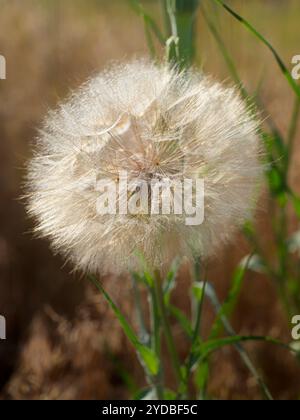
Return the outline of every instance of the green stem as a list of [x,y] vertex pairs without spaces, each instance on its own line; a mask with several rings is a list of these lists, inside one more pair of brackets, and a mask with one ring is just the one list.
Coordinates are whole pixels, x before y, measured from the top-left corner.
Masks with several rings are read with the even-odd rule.
[[168,35],[167,46],[167,52],[168,60],[177,63],[182,68],[188,68],[193,62],[195,51],[195,18],[197,9],[199,4],[199,0],[164,0],[164,15],[168,17],[165,24]]
[[151,315],[151,345],[153,350],[157,356],[158,360],[160,360],[160,367],[159,372],[155,379],[155,388],[158,400],[163,400],[164,398],[163,388],[162,381],[162,366],[161,351],[160,328],[160,321],[157,298],[154,287],[151,287],[149,295]]
[[[183,389],[183,395],[186,396],[187,391],[193,363],[194,351],[196,344],[199,339],[202,315],[205,295],[205,291],[207,282],[206,275],[204,279],[201,298],[197,303],[196,317],[192,336],[191,349],[186,361],[186,368],[185,381]],[[200,261],[195,262],[195,281],[200,283]]]
[[[193,335],[192,342],[193,346],[196,342],[199,336],[201,323],[202,314],[204,302],[205,291],[207,280],[205,276],[203,283],[203,287],[202,294],[200,301],[198,302],[197,309],[196,317]],[[196,282],[200,282],[200,271],[196,264],[195,269]]]
[[178,356],[175,345],[165,305],[162,287],[162,280],[160,274],[158,270],[156,270],[155,273],[154,285],[157,302],[160,315],[168,349],[170,354],[172,364],[178,387],[182,384],[182,376],[179,357]]
[[288,145],[288,163],[290,162],[290,158],[292,155],[294,143],[294,141],[297,131],[299,119],[300,107],[300,102],[299,97],[296,97],[295,100],[293,109],[292,116],[289,128],[287,143]]
[[165,29],[164,33],[167,40],[171,35],[171,29],[169,17],[167,6],[167,1],[165,0],[160,0],[163,19]]
[[148,345],[149,343],[149,334],[147,330],[143,312],[141,300],[141,296],[138,284],[136,279],[134,275],[132,275],[133,292],[135,304],[136,313],[139,327],[139,337],[142,343]]

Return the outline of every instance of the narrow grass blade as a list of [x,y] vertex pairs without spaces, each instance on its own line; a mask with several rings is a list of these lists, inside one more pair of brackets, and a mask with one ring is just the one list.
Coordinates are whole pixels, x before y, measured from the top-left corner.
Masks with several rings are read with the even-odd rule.
[[160,317],[162,326],[164,333],[172,364],[175,376],[178,383],[177,385],[180,387],[182,380],[182,376],[180,360],[178,355],[170,325],[168,315],[167,308],[165,304],[165,300],[164,298],[162,281],[160,273],[157,269],[155,272],[155,279],[154,283],[156,298],[157,303]]
[[239,88],[241,94],[244,100],[249,101],[250,97],[243,84],[240,78],[236,68],[235,63],[229,52],[226,47],[223,40],[218,31],[214,23],[208,16],[203,7],[202,9],[202,13],[204,17],[205,21],[211,32],[223,56],[230,73],[233,80]]
[[[269,390],[267,386],[260,376],[243,346],[239,343],[235,343],[237,344],[233,344],[240,356],[245,365],[251,373],[260,387],[265,398],[269,400],[273,400]],[[221,312],[221,306],[219,302],[216,294],[211,284],[209,284],[207,288],[207,293],[212,303],[215,310],[218,314]],[[223,314],[220,319],[222,323],[227,334],[232,337],[236,336],[235,332],[228,320],[226,316]],[[215,342],[213,341],[217,340],[214,336],[210,341]]]
[[141,296],[140,287],[139,287],[141,282],[138,274],[134,273],[131,275],[132,280],[133,292],[137,316],[139,327],[139,335],[140,341],[144,344],[149,346],[150,344],[150,335],[147,330],[142,305],[142,300]]
[[193,336],[193,329],[189,320],[187,317],[180,309],[173,305],[169,304],[167,307],[170,313],[179,323],[185,333],[190,340],[192,340]]
[[141,4],[140,1],[136,0],[128,0],[133,9],[139,16],[143,18],[145,25],[150,28],[153,33],[162,46],[166,45],[165,44],[165,39],[154,19],[149,15]]
[[193,330],[193,333],[192,346],[195,344],[198,339],[200,332],[201,321],[204,302],[207,282],[206,278],[203,282],[197,281],[199,282],[194,283],[192,290],[197,303],[197,307],[195,323]]
[[109,304],[116,316],[120,323],[125,334],[136,350],[141,360],[144,364],[148,370],[151,375],[157,375],[159,368],[159,361],[154,353],[151,349],[140,342],[134,331],[125,318],[117,306],[103,287],[97,280],[94,276],[89,276],[89,279],[94,285],[103,295],[106,300]]
[[235,306],[242,287],[243,282],[245,274],[248,268],[248,266],[252,256],[252,253],[247,259],[244,264],[240,264],[236,269],[233,275],[231,286],[229,293],[225,301],[218,311],[217,317],[211,329],[210,338],[214,338],[218,336],[222,332],[223,328],[223,324],[222,320],[223,316],[230,317],[233,311]]
[[228,12],[244,26],[258,39],[270,50],[274,57],[284,76],[290,85],[294,92],[300,100],[300,88],[293,78],[288,69],[279,55],[275,49],[268,40],[253,27],[247,20],[242,17],[237,13],[222,0],[213,0],[218,3]]
[[208,359],[206,359],[201,362],[198,366],[195,373],[194,380],[195,386],[196,386],[199,393],[199,399],[203,400],[206,399],[206,394],[207,386],[209,378],[210,368]]
[[171,294],[176,284],[176,280],[180,266],[180,263],[177,259],[172,265],[170,270],[167,275],[163,285],[163,291],[164,295],[165,303],[168,304],[170,300]]
[[296,136],[299,123],[300,105],[300,101],[298,97],[296,97],[295,100],[291,119],[289,127],[288,135],[287,139],[288,151],[288,155],[289,163],[293,152],[294,141]]
[[199,348],[199,355],[201,359],[205,359],[210,354],[216,351],[225,346],[236,344],[249,341],[255,341],[266,342],[280,347],[290,351],[294,353],[298,353],[291,346],[271,337],[265,336],[249,336],[235,335],[237,336],[232,336],[218,339],[210,340],[206,342],[201,344]]

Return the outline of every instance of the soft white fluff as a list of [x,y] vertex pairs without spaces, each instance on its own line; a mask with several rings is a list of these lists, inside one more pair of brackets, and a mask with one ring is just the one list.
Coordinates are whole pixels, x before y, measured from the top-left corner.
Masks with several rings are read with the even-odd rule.
[[[179,72],[166,66],[159,66],[147,61],[135,61],[128,64],[115,65],[91,80],[75,93],[54,112],[49,113],[38,138],[35,154],[29,165],[27,186],[29,190],[29,211],[37,220],[36,233],[50,238],[54,248],[73,261],[75,267],[91,272],[118,273],[128,269],[139,269],[137,253],[142,254],[150,266],[158,268],[169,263],[176,257],[208,256],[215,252],[219,246],[230,239],[235,229],[248,217],[253,208],[256,185],[261,172],[259,160],[259,142],[257,134],[257,120],[253,118],[235,88],[229,88],[206,77],[199,75],[197,71]],[[100,179],[110,177],[114,180],[120,170],[126,170],[133,177],[138,176],[147,179],[150,174],[169,176],[173,179],[194,178],[205,178],[205,222],[198,226],[186,226],[184,216],[164,215],[98,215],[96,209],[96,201],[99,194],[95,189],[95,182]]]

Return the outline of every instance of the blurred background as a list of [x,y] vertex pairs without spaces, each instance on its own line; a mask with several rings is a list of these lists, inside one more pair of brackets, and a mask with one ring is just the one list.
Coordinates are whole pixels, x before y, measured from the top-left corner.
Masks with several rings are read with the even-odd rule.
[[[84,279],[74,275],[59,257],[52,254],[47,241],[34,239],[31,234],[32,224],[26,216],[23,203],[20,199],[23,193],[22,184],[26,162],[31,155],[31,146],[43,117],[48,109],[55,106],[68,92],[102,69],[112,60],[121,60],[148,54],[142,19],[136,15],[126,0],[0,0],[0,52],[7,60],[7,79],[0,81],[0,312],[7,319],[7,340],[0,340],[0,399],[106,399],[129,398],[143,383],[143,375],[134,353],[102,297]],[[282,132],[286,134],[294,100],[293,95],[270,53],[230,16],[219,8],[218,13],[219,31],[235,61],[240,75],[249,91],[254,93],[260,85],[259,99],[266,111],[266,119],[270,114]],[[233,320],[234,329],[240,334],[269,335],[291,342],[290,319],[283,307],[274,284],[268,276],[248,272]],[[272,42],[290,69],[291,57],[300,53],[300,5],[298,0],[227,0],[229,4],[252,23]],[[246,345],[254,361],[276,399],[295,399],[300,397],[300,363],[286,351],[262,343]],[[214,355],[209,382],[209,393],[216,398],[229,399],[252,399],[261,398],[256,383],[237,356],[234,349],[227,348]],[[238,262],[251,250],[241,234],[233,244],[227,247],[214,262],[208,263],[208,278],[214,285],[221,300],[226,297],[232,273]],[[229,77],[228,70],[213,38],[199,13],[196,24],[197,35],[196,46],[197,64],[216,78],[226,81]],[[133,321],[131,283],[125,278],[105,278],[105,285]],[[272,249],[272,238],[269,225],[269,197],[265,191],[259,202],[256,220],[263,246],[268,250]],[[178,305],[187,310],[189,280],[188,269],[182,267],[174,297]],[[297,134],[291,163],[290,184],[300,194],[300,138]],[[158,0],[142,2],[151,15],[159,22],[161,18]],[[203,329],[208,330],[213,318],[212,309],[206,305]],[[298,229],[296,217],[290,212],[287,229],[291,233]],[[174,329],[182,357],[186,350],[181,331]]]

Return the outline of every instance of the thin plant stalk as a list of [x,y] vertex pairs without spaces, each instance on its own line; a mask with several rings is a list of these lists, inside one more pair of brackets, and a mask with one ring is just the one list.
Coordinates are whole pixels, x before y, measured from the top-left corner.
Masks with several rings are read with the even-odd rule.
[[182,69],[187,68],[192,65],[195,57],[195,17],[200,1],[201,0],[164,0],[162,4],[163,6],[163,12],[165,19],[165,26],[168,37],[166,43],[167,57],[170,62],[175,63]]
[[[201,298],[198,300],[197,305],[196,316],[195,323],[191,339],[191,350],[186,362],[186,366],[185,377],[186,380],[185,385],[185,397],[188,390],[188,383],[190,379],[193,363],[193,351],[199,339],[201,322],[203,310],[205,295],[205,291],[207,283],[206,276],[202,286],[202,291]],[[196,281],[200,283],[200,277],[199,260],[195,264],[195,273]]]
[[162,284],[162,279],[159,271],[157,269],[155,272],[154,284],[156,297],[160,315],[164,334],[169,352],[171,360],[174,373],[177,383],[178,387],[180,387],[183,378],[182,377],[180,362],[177,352],[169,321],[164,299]]
[[138,284],[136,280],[134,275],[132,275],[133,292],[137,318],[139,327],[139,336],[142,343],[147,345],[149,342],[150,336],[149,338],[149,333],[147,330],[143,312],[141,299],[141,295]]
[[[234,346],[240,355],[240,356],[244,363],[255,379],[261,390],[264,396],[268,400],[274,400],[266,384],[262,379],[243,346],[239,343],[235,343]],[[205,292],[209,298],[217,314],[221,312],[221,306],[214,291],[213,287],[207,287]],[[236,333],[229,322],[226,316],[222,314],[221,318],[221,322],[223,323],[224,328],[228,335],[232,336],[236,336]]]
[[296,97],[295,100],[290,124],[287,138],[288,152],[288,163],[290,163],[290,156],[291,158],[293,152],[294,140],[296,136],[298,126],[299,122],[300,106],[300,101],[298,97]]
[[151,319],[151,344],[152,348],[156,355],[160,363],[159,371],[155,379],[155,388],[157,397],[160,401],[164,399],[163,384],[163,380],[162,373],[163,375],[162,365],[161,344],[161,340],[160,336],[161,332],[161,325],[159,312],[157,298],[154,285],[149,289],[149,299]]

